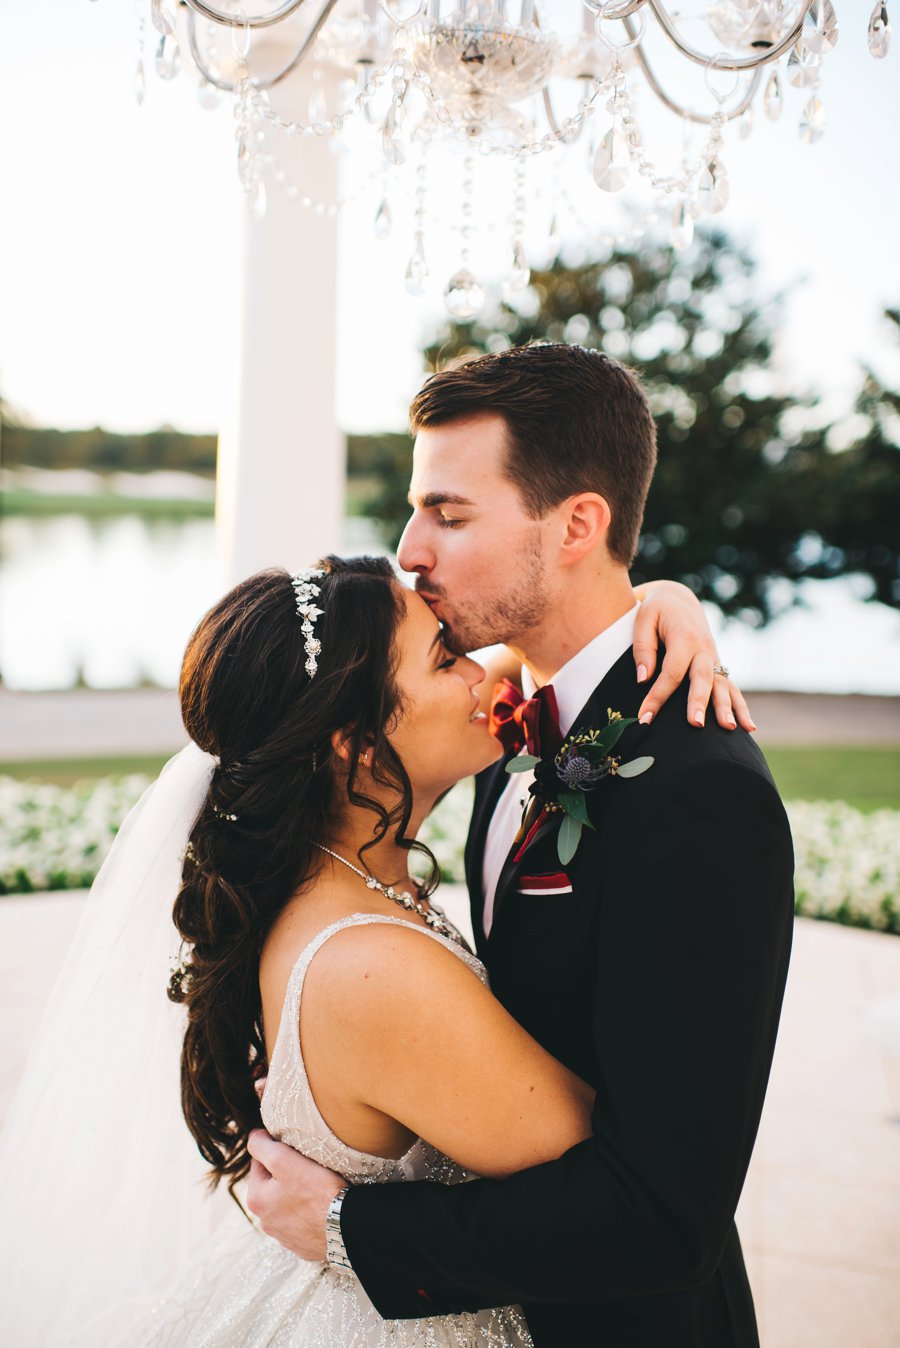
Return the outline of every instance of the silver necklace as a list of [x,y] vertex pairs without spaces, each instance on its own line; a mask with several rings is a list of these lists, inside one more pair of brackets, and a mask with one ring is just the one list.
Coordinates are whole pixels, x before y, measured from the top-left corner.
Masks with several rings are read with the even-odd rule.
[[408,911],[418,913],[432,930],[458,943],[460,939],[458,933],[448,923],[439,909],[425,905],[406,890],[398,891],[392,886],[382,884],[377,878],[357,867],[340,855],[321,843],[314,841],[313,845],[341,863],[361,878],[369,889],[378,891],[386,897]]

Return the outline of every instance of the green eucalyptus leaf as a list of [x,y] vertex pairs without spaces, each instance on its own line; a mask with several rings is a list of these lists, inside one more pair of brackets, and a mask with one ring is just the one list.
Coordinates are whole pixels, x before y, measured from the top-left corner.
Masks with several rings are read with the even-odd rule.
[[598,743],[609,753],[617,743],[621,736],[628,727],[636,722],[637,718],[623,718],[607,725],[599,734]]
[[604,748],[602,744],[596,742],[583,745],[578,747],[578,753],[587,758],[590,762],[595,763],[601,761],[608,756],[608,751]]
[[587,805],[586,795],[580,791],[560,791],[558,799],[559,803],[563,808],[567,815],[584,825],[591,826]]
[[505,769],[507,773],[519,773],[531,770],[540,762],[539,758],[532,755],[521,755],[513,759],[507,764]]
[[558,836],[558,854],[561,864],[566,865],[572,860],[578,847],[582,829],[582,824],[566,812],[563,817]]
[[630,778],[640,775],[649,769],[655,761],[653,757],[641,757],[623,764],[619,766],[616,776]]

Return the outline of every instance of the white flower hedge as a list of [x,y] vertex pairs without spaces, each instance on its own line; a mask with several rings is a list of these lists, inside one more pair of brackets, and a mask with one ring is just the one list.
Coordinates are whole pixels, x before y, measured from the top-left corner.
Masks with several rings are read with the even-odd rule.
[[141,773],[122,777],[85,780],[70,787],[24,782],[0,775],[0,893],[18,893],[36,890],[80,888],[91,884],[124,817],[152,780]]
[[[84,782],[67,788],[0,777],[0,894],[85,887],[91,883],[124,815],[142,794],[151,779],[139,774]],[[900,811],[882,810],[867,814],[838,801],[788,803],[796,855],[796,911],[801,914],[900,934]],[[428,821],[422,838],[432,848],[446,879],[463,880],[462,853],[471,805],[471,783],[464,783],[450,792]]]
[[900,934],[900,811],[884,809],[865,814],[840,801],[820,802],[795,801],[787,804],[794,840],[796,859],[796,911],[801,914]]

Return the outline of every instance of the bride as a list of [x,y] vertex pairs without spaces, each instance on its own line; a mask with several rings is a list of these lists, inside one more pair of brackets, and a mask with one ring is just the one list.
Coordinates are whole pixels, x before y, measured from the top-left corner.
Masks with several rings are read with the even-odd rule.
[[[19,1348],[88,1345],[272,1346],[489,1345],[516,1348],[532,1341],[517,1307],[413,1321],[382,1321],[354,1276],[331,1264],[303,1263],[257,1229],[232,1197],[250,1169],[247,1135],[261,1123],[270,1133],[356,1182],[399,1182],[423,1178],[455,1185],[475,1175],[500,1177],[558,1156],[589,1135],[593,1090],[544,1051],[489,994],[483,967],[431,897],[438,880],[435,858],[415,838],[425,817],[451,785],[491,764],[501,752],[489,729],[483,668],[445,648],[439,624],[423,600],[399,584],[386,559],[329,559],[313,572],[263,571],[235,587],[202,619],[186,648],[180,683],[182,715],[192,743],[173,759],[126,821],[95,884],[83,925],[57,987],[0,1148],[1,1342]],[[197,1150],[216,1194],[206,1197]],[[166,965],[175,958],[165,1000]]]

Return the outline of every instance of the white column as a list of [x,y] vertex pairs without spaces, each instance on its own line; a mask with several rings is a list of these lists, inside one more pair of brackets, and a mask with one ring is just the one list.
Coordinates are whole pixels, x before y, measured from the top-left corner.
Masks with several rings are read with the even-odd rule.
[[[242,262],[242,302],[234,390],[224,391],[232,407],[219,436],[216,511],[216,527],[221,579],[225,587],[268,565],[302,568],[329,551],[340,551],[345,491],[345,448],[335,420],[337,223],[287,198],[282,188],[267,180],[268,202],[264,219],[246,218]],[[338,162],[325,137],[289,138],[278,131],[270,132],[278,161],[300,192],[325,203],[337,200]],[[306,121],[310,86],[305,79],[291,90],[289,107],[280,88],[272,97],[282,114]]]

